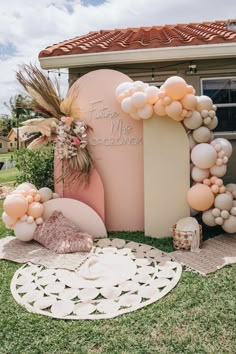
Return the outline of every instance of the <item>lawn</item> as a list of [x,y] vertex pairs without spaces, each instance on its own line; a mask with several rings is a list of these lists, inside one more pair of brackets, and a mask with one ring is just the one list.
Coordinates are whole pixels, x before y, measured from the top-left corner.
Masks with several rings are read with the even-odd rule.
[[7,185],[14,185],[18,171],[16,168],[13,168],[5,170],[0,170],[0,184]]
[[13,152],[9,152],[7,153],[0,153],[0,161],[4,161],[6,158],[11,159],[11,157],[15,154]]
[[[28,313],[15,302],[10,292],[10,283],[14,273],[21,265],[7,261],[0,261],[0,354],[7,354],[86,354],[96,353],[107,354],[143,354],[172,353],[201,354],[205,353],[230,354],[235,353],[236,333],[235,335],[236,312],[235,300],[236,290],[235,274],[236,265],[227,267],[207,277],[202,276],[188,272],[184,272],[180,282],[174,290],[159,301],[138,311],[109,320],[83,321],[75,321],[57,320]],[[110,237],[119,237],[155,245],[162,250],[172,251],[171,238],[159,240],[144,237],[142,232],[137,233],[112,233]],[[1,221],[0,226],[0,237],[4,237],[8,233]],[[210,236],[219,233],[219,229],[213,229]]]

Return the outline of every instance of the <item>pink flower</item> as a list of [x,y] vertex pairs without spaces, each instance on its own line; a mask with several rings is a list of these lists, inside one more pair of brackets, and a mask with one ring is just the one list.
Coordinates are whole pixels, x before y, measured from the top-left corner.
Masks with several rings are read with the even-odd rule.
[[81,144],[80,140],[76,137],[73,137],[73,143],[76,145],[80,145]]
[[65,124],[68,126],[70,126],[73,120],[73,118],[69,117],[65,117]]

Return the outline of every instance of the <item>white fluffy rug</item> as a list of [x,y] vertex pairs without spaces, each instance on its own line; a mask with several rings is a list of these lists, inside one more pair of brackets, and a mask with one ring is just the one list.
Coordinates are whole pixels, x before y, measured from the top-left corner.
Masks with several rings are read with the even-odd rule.
[[87,259],[77,272],[63,269],[49,269],[42,266],[30,264],[25,265],[16,272],[12,280],[11,287],[12,294],[17,302],[31,312],[62,319],[101,319],[112,318],[139,309],[160,299],[173,289],[180,279],[182,268],[180,264],[172,261],[170,257],[159,250],[150,246],[118,239],[101,239],[95,243],[95,253]]

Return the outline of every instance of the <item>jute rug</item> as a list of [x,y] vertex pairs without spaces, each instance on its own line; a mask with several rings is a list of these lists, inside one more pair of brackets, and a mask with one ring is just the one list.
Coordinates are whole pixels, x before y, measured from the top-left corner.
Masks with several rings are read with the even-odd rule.
[[8,260],[19,263],[27,263],[29,262],[34,264],[41,265],[48,268],[63,268],[71,270],[75,270],[93,253],[94,249],[90,253],[79,252],[71,254],[58,254],[45,248],[37,242],[33,241],[27,242],[23,242],[12,236],[8,236],[0,240],[0,259]]
[[60,319],[102,319],[111,318],[137,310],[158,300],[164,296],[174,288],[180,279],[182,269],[181,265],[171,260],[171,258],[159,250],[150,246],[118,239],[100,239],[95,244],[95,253],[89,257],[77,271],[73,271],[58,269],[49,269],[42,266],[30,264],[25,265],[16,272],[11,283],[11,292],[16,301],[30,312],[36,313]]
[[229,235],[227,234],[223,234],[208,240],[203,243],[200,253],[193,253],[189,251],[177,251],[169,253],[172,258],[183,265],[187,266],[192,269],[203,275],[207,275],[208,274],[216,271],[229,264],[236,263],[236,234]]

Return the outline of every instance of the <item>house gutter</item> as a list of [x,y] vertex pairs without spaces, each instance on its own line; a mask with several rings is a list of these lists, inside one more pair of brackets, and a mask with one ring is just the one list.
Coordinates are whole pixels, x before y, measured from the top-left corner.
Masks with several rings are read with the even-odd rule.
[[69,68],[78,67],[90,67],[102,65],[124,64],[143,63],[182,60],[211,59],[236,57],[236,43],[231,43],[229,44],[212,44],[204,45],[186,46],[162,48],[127,50],[119,51],[103,52],[84,54],[53,56],[39,58],[40,64],[43,69]]

